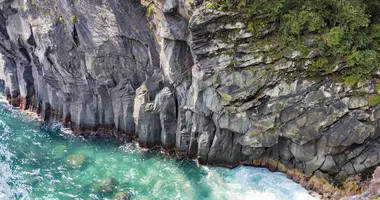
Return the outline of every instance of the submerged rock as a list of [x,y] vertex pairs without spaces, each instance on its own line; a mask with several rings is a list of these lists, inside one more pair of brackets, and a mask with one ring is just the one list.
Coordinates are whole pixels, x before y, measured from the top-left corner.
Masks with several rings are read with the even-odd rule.
[[101,181],[94,186],[94,190],[97,192],[103,193],[107,193],[112,192],[115,188],[115,187],[119,185],[119,183],[116,179],[109,177],[102,179]]
[[114,200],[129,200],[130,198],[130,194],[127,192],[118,192],[114,194],[112,198]]
[[87,157],[85,155],[81,154],[75,154],[71,155],[67,157],[66,158],[66,163],[70,166],[74,168],[78,168],[83,166],[85,163],[87,159]]

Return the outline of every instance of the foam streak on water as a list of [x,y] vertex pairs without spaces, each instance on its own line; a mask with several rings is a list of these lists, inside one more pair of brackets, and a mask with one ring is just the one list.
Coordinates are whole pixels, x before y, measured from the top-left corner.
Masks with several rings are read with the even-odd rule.
[[[142,199],[156,200],[166,199],[191,200],[195,199],[204,200],[243,200],[247,199],[280,200],[303,200],[312,199],[302,187],[286,178],[283,173],[272,173],[265,169],[241,166],[231,170],[226,168],[199,166],[194,162],[176,161],[157,152],[142,151],[133,143],[121,145],[111,141],[89,141],[71,136],[67,129],[63,135],[58,125],[44,125],[18,111],[13,111],[8,107],[0,104],[0,199],[111,199],[118,192],[128,192],[135,199]],[[74,167],[67,162],[69,155],[80,155],[75,158],[85,158],[84,163],[78,167]],[[103,184],[108,180],[112,182],[107,187]]]

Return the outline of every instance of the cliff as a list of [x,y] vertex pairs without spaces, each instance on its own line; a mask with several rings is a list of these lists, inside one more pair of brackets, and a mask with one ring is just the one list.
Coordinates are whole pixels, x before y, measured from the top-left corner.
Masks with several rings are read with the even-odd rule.
[[[313,46],[313,40],[306,38],[311,50],[306,53],[292,49],[281,49],[280,43],[271,36],[280,29],[277,19],[264,12],[249,14],[235,10],[216,9],[203,1],[163,0],[150,2],[102,0],[0,0],[0,50],[4,63],[0,68],[0,79],[5,80],[5,95],[13,106],[36,111],[45,121],[58,120],[82,135],[115,135],[120,138],[137,138],[141,146],[150,147],[157,145],[183,153],[203,164],[230,166],[235,166],[242,163],[268,167],[273,170],[295,169],[304,174],[337,180],[372,169],[380,164],[380,122],[378,74],[376,69],[371,70],[371,78],[351,84],[337,80],[336,74],[346,68],[346,64],[337,58],[330,72],[319,68],[321,52]],[[257,31],[248,21],[259,21],[266,19]]]

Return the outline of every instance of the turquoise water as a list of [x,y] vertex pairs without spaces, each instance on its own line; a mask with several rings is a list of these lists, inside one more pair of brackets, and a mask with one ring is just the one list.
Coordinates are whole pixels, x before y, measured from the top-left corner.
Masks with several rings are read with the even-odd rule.
[[[156,199],[179,199],[188,200],[197,199],[201,200],[266,199],[302,200],[311,199],[306,190],[288,179],[282,173],[272,173],[265,169],[249,167],[240,167],[233,169],[199,166],[194,162],[176,161],[157,152],[149,152],[141,150],[134,143],[122,145],[112,142],[102,142],[94,140],[89,141],[62,133],[59,126],[55,125],[41,126],[36,120],[22,112],[12,110],[3,103],[0,106],[0,199],[113,199],[118,192],[127,192],[131,195],[131,199],[151,200]],[[76,155],[77,160],[70,159],[70,155]]]

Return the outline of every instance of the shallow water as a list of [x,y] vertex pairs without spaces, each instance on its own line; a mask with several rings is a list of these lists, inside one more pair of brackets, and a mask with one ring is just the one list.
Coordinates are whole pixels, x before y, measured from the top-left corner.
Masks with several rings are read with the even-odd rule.
[[[62,134],[58,125],[38,126],[35,120],[18,111],[13,111],[4,104],[0,104],[0,199],[111,199],[116,192],[124,191],[130,193],[132,199],[151,200],[155,199],[212,200],[256,199],[273,200],[303,200],[312,199],[305,189],[288,179],[281,173],[273,173],[265,169],[249,167],[239,167],[232,169],[213,167],[197,166],[195,162],[180,162],[164,156],[158,152],[143,152],[134,144],[127,144],[122,146],[112,142],[90,141]],[[73,154],[84,155],[86,159],[83,165],[74,167],[67,163],[67,157]],[[105,180],[112,180],[108,188],[101,187]]]

